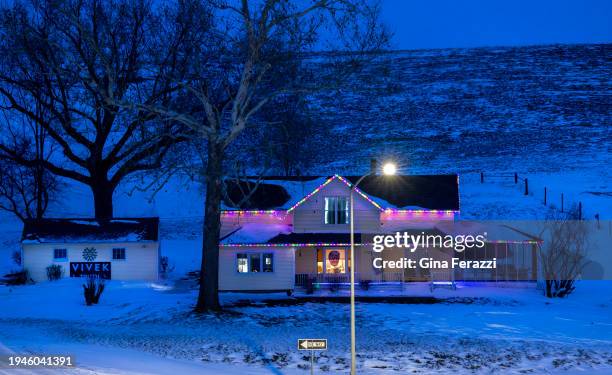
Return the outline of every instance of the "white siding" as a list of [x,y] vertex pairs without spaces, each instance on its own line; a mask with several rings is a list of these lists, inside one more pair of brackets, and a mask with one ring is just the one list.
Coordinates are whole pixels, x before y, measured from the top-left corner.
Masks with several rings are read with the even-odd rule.
[[[97,252],[97,257],[93,262],[111,262],[111,279],[116,280],[157,280],[159,263],[158,242],[143,242],[141,243],[97,243],[43,244],[23,244],[23,265],[29,272],[33,280],[38,282],[47,280],[46,267],[52,264],[60,264],[64,270],[64,277],[70,277],[70,262],[87,262],[82,256],[84,248],[93,247]],[[67,248],[67,261],[54,261],[53,256],[55,248]],[[112,260],[112,248],[126,248],[126,260]]]
[[[219,289],[222,291],[255,291],[278,290],[293,290],[295,277],[295,248],[271,248],[267,247],[257,248],[241,248],[221,247],[219,257]],[[240,253],[273,253],[274,261],[274,272],[242,273],[237,272],[237,267],[236,254]]]
[[[349,224],[325,224],[324,219],[324,198],[332,196],[344,196],[348,198],[350,194],[350,188],[344,183],[336,179],[331,182],[320,191],[311,197],[294,210],[293,224],[295,233],[316,233],[329,232],[335,233],[350,232]],[[370,202],[365,199],[359,194],[355,192],[354,199],[355,231],[363,233],[378,233],[380,229],[380,210]]]

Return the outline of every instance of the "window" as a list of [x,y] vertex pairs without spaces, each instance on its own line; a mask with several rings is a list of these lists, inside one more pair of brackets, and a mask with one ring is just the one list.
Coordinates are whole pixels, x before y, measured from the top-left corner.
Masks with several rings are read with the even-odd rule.
[[322,272],[323,274],[323,252],[321,249],[317,249],[317,273],[321,274]]
[[237,273],[256,273],[265,272],[269,273],[274,272],[274,259],[272,253],[240,253],[236,254],[237,264]]
[[247,273],[248,271],[248,258],[246,254],[237,254],[237,271],[240,273]]
[[54,260],[67,260],[67,249],[54,249]]
[[349,202],[347,197],[325,197],[325,224],[348,224],[349,216]]
[[261,270],[261,258],[260,254],[256,253],[258,254],[250,254],[250,272],[260,272]]
[[271,253],[266,253],[268,254],[263,254],[263,272],[273,272],[273,254]]
[[125,260],[126,258],[126,252],[125,248],[113,248],[112,251],[112,259],[115,260]]

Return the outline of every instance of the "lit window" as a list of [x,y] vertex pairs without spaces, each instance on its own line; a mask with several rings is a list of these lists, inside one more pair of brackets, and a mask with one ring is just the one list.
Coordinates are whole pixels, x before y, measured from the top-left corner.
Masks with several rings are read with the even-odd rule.
[[323,252],[321,249],[317,249],[317,253],[316,251],[317,257],[317,273],[321,274],[322,272],[323,274]]
[[115,260],[125,260],[126,258],[126,252],[125,248],[113,248],[112,253],[112,259]]
[[349,202],[347,197],[325,197],[325,224],[348,224],[349,218]]
[[248,258],[246,254],[237,254],[237,271],[240,273],[247,273],[248,271]]
[[268,254],[263,254],[263,272],[273,272],[273,254],[271,253],[266,253]]
[[250,272],[261,272],[261,258],[260,254],[256,253],[258,254],[250,254]]
[[54,260],[66,260],[67,258],[67,249],[54,249]]

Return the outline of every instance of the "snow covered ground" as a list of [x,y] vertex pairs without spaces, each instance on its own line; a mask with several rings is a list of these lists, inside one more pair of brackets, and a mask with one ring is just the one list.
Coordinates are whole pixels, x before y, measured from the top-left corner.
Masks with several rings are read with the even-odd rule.
[[[168,255],[175,268],[170,281],[155,284],[111,282],[98,307],[84,307],[80,284],[74,280],[11,288],[0,286],[0,351],[22,353],[69,353],[75,355],[81,373],[161,373],[237,374],[241,373],[303,374],[308,370],[308,355],[296,350],[296,339],[303,337],[324,337],[329,339],[330,350],[321,354],[316,361],[317,371],[331,373],[346,372],[348,367],[348,306],[335,303],[308,303],[295,305],[230,307],[226,313],[215,316],[197,316],[191,312],[196,296],[187,283],[174,281],[200,264],[202,192],[195,186],[172,183],[149,203],[145,192],[130,196],[123,191],[117,195],[118,216],[160,215],[164,255]],[[580,285],[576,294],[565,300],[546,300],[535,289],[504,289],[464,288],[457,291],[434,290],[435,297],[450,297],[451,301],[441,304],[395,304],[361,303],[358,308],[359,367],[365,374],[406,373],[485,373],[501,371],[505,373],[612,373],[612,282],[593,282]],[[547,211],[537,194],[527,196],[510,180],[488,180],[482,185],[477,173],[460,176],[461,217],[465,219],[503,218],[508,219],[543,218]],[[9,255],[19,247],[20,224],[5,214],[0,215],[0,273],[16,268]],[[91,212],[89,192],[83,187],[73,186],[70,196],[51,208],[54,216],[89,216]],[[286,298],[282,296],[223,295],[226,304],[242,298]],[[601,195],[584,196],[602,200],[592,203],[604,212],[611,198]],[[536,187],[539,179],[531,177]],[[427,290],[415,294],[429,295]]]
[[[317,372],[344,373],[348,367],[348,305],[333,303],[305,303],[232,307],[232,303],[249,296],[238,294],[223,294],[222,299],[228,310],[223,314],[199,316],[191,312],[195,297],[194,291],[166,283],[110,282],[98,306],[88,307],[83,304],[79,280],[69,280],[22,287],[0,287],[0,342],[9,350],[19,353],[65,353],[74,355],[79,367],[99,373],[240,373],[303,374],[308,365],[307,353],[296,351],[297,338],[322,337],[329,339],[329,350],[319,355],[316,362]],[[456,291],[435,290],[433,295],[442,298],[450,297],[447,302],[435,304],[400,304],[360,303],[357,307],[359,366],[366,373],[440,373],[505,371],[509,373],[554,373],[559,372],[612,373],[612,282],[591,282],[579,285],[576,294],[566,300],[547,300],[535,289],[500,288],[493,291],[469,285]],[[287,299],[281,295],[261,295],[255,299]]]

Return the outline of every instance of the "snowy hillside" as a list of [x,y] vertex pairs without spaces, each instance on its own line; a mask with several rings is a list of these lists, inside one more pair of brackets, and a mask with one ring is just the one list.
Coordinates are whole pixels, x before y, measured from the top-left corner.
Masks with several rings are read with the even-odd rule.
[[350,88],[335,92],[322,92],[313,99],[316,114],[333,125],[343,142],[342,147],[329,150],[327,161],[339,163],[351,154],[352,165],[339,165],[350,168],[362,165],[367,168],[369,156],[381,154],[394,154],[406,163],[412,173],[464,173],[472,171],[506,170],[527,173],[546,171],[550,173],[591,167],[610,176],[602,167],[612,162],[612,112],[612,63],[609,57],[612,52],[612,44],[600,45],[570,45],[500,48],[459,49],[394,52],[378,57],[364,72],[353,80]]

